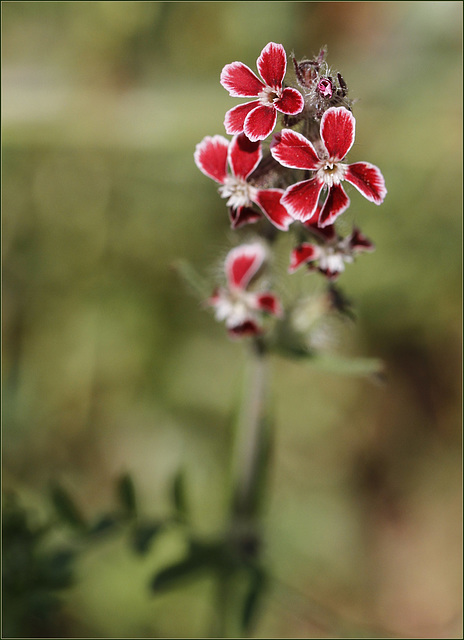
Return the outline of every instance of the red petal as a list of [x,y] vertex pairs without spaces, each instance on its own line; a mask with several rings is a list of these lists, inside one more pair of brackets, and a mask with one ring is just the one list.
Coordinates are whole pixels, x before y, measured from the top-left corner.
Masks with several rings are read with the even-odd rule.
[[271,144],[270,149],[272,156],[285,167],[309,170],[313,170],[317,168],[320,162],[315,149],[311,143],[301,134],[288,129],[283,129],[280,133],[275,136]]
[[244,123],[247,116],[251,111],[259,106],[259,101],[254,101],[241,104],[233,108],[226,112],[225,117],[224,124],[226,132],[230,135],[235,135],[243,132]]
[[245,179],[249,176],[259,163],[262,157],[261,142],[252,142],[242,133],[235,137],[232,141],[229,147],[229,161],[232,172],[235,176]]
[[322,210],[322,206],[318,205],[315,213],[313,219],[308,222],[304,224],[308,230],[320,240],[326,243],[330,243],[336,240],[337,236],[334,225],[329,225],[324,228],[319,228],[318,223],[319,217]]
[[274,107],[268,107],[263,105],[259,105],[246,116],[244,124],[243,130],[247,137],[252,141],[264,140],[266,138],[271,134],[275,126],[277,119],[277,113]]
[[231,250],[228,255],[225,262],[225,271],[230,289],[238,288],[242,289],[246,288],[252,278],[263,264],[265,257],[265,249],[260,243],[241,245]]
[[280,230],[287,231],[290,225],[294,220],[285,207],[280,201],[285,191],[278,189],[268,189],[264,190],[259,190],[254,198],[254,202],[261,208],[263,212],[271,222],[275,226]]
[[255,322],[251,320],[247,320],[241,324],[234,327],[228,329],[228,332],[231,338],[237,338],[257,335],[262,332]]
[[319,195],[324,183],[313,177],[313,179],[300,182],[288,188],[285,194],[282,198],[282,203],[287,209],[294,219],[306,222],[312,218],[317,210],[318,201]]
[[322,208],[318,223],[318,226],[325,227],[334,223],[335,219],[349,207],[350,201],[343,188],[341,185],[335,185],[329,188],[329,192],[327,198]]
[[378,205],[382,203],[387,192],[383,176],[378,167],[369,163],[361,162],[347,165],[345,179],[358,189],[368,200],[373,202]]
[[229,143],[223,136],[215,135],[214,137],[208,136],[203,139],[200,143],[196,145],[196,149],[194,155],[194,159],[197,166],[203,173],[217,182],[224,183],[227,173],[227,158]]
[[294,249],[293,249],[291,253],[290,260],[290,264],[288,270],[291,273],[298,269],[302,264],[313,261],[317,259],[319,255],[319,248],[315,245],[307,243],[303,243]]
[[357,252],[371,251],[375,251],[375,245],[363,234],[362,234],[358,228],[354,228],[350,237],[350,244],[351,248]]
[[264,89],[264,85],[248,66],[240,62],[233,62],[233,63],[225,65],[221,73],[220,80],[222,86],[229,91],[230,95],[236,97],[255,97]]
[[283,312],[280,302],[277,297],[270,293],[265,293],[256,295],[256,304],[257,308],[263,311],[277,316],[281,316]]
[[268,86],[275,89],[281,89],[286,70],[286,54],[284,48],[281,44],[270,42],[262,51],[257,61],[257,67],[261,76]]
[[304,100],[300,92],[295,89],[291,88],[287,88],[283,91],[281,99],[275,102],[275,108],[281,112],[285,114],[295,115],[299,113],[303,110],[304,106]]
[[230,208],[229,213],[231,224],[231,229],[237,229],[248,224],[252,224],[263,218],[262,217],[261,213],[249,207],[240,207],[237,209]]
[[354,142],[355,136],[355,119],[351,112],[343,107],[331,107],[323,115],[321,121],[321,136],[330,157],[335,160],[342,160],[347,154]]

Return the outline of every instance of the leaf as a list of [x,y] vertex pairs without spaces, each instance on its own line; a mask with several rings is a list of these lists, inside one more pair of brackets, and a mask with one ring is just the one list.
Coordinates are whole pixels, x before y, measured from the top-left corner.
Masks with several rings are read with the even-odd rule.
[[179,562],[168,567],[158,572],[154,577],[151,583],[151,589],[156,592],[163,591],[177,585],[179,583],[195,576],[210,565],[206,564],[201,556],[188,556]]
[[85,520],[80,511],[68,492],[59,484],[53,484],[51,488],[51,496],[52,502],[59,516],[74,528],[79,529],[83,529],[87,526]]
[[116,488],[119,501],[127,516],[132,517],[136,516],[137,510],[135,487],[132,478],[127,472],[119,478],[117,482]]
[[131,536],[131,545],[134,551],[139,554],[142,555],[148,552],[156,536],[159,534],[163,527],[163,523],[155,521],[153,522],[144,522],[136,525]]
[[38,579],[41,585],[50,589],[60,589],[68,587],[73,583],[73,565],[75,558],[75,554],[73,550],[69,549],[60,549],[44,556],[40,560],[38,570]]
[[186,496],[185,483],[185,475],[182,470],[179,470],[174,479],[172,486],[172,495],[173,501],[175,508],[181,517],[185,517],[187,510]]
[[121,518],[119,514],[108,513],[102,515],[98,517],[94,523],[90,526],[88,531],[89,535],[93,536],[97,536],[113,532],[117,528],[120,523]]
[[196,577],[205,571],[230,568],[230,554],[228,554],[223,542],[208,542],[192,541],[189,552],[185,558],[178,562],[162,570],[155,575],[151,583],[151,589],[157,592],[166,590],[182,582]]
[[192,266],[190,263],[184,260],[178,260],[173,265],[173,267],[188,287],[193,292],[202,300],[208,298],[211,293],[211,289],[209,285]]
[[312,355],[307,362],[311,366],[328,373],[333,373],[342,375],[363,376],[370,376],[375,377],[381,380],[384,373],[384,364],[382,360],[374,358],[351,358],[335,354],[319,353]]

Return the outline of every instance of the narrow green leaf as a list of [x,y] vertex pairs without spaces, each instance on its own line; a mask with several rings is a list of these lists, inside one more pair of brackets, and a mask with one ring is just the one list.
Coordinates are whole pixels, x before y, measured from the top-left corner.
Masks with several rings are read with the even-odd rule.
[[90,525],[88,533],[92,536],[98,536],[108,534],[114,532],[121,523],[121,518],[120,514],[107,513],[99,516],[92,525]]
[[182,582],[197,576],[202,571],[210,567],[205,562],[201,556],[187,556],[185,559],[162,570],[157,573],[152,580],[151,585],[151,589],[156,592],[163,591],[173,587]]
[[180,516],[185,517],[187,510],[185,482],[185,475],[183,471],[179,470],[174,479],[172,486],[172,497],[175,508]]
[[132,478],[128,473],[124,474],[118,479],[116,488],[119,501],[125,512],[130,517],[135,517],[137,510],[135,488]]
[[179,260],[174,263],[173,267],[191,291],[203,300],[207,298],[211,293],[211,288],[208,282],[194,269],[190,263],[184,260]]
[[322,371],[343,375],[362,376],[373,376],[381,379],[384,371],[384,364],[382,360],[374,358],[352,358],[334,354],[321,353],[319,352],[308,359],[307,362],[310,366],[315,367]]
[[84,529],[86,526],[85,520],[80,511],[68,492],[59,484],[53,484],[51,488],[51,496],[52,502],[58,514],[62,519],[73,527],[79,529]]
[[144,522],[137,524],[132,533],[131,538],[131,548],[137,553],[141,555],[145,554],[149,551],[154,540],[161,531],[163,527],[163,523],[155,521],[151,522]]

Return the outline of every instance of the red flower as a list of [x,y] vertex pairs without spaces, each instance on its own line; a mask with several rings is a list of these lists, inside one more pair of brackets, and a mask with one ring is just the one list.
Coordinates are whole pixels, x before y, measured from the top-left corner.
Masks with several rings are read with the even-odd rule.
[[[243,134],[239,134],[230,142],[222,136],[206,137],[196,146],[194,157],[197,166],[203,173],[220,184],[219,192],[223,198],[227,198],[232,228],[237,228],[245,224],[255,222],[261,218],[261,214],[253,208],[253,204],[257,205],[266,216],[278,229],[287,231],[293,219],[281,203],[281,198],[284,192],[282,189],[262,189],[252,186],[248,180],[249,176],[257,167],[262,157],[261,142],[252,142]],[[227,163],[230,167],[230,174],[227,170]]]
[[371,253],[375,248],[374,244],[355,227],[349,237],[343,238],[337,235],[333,226],[326,226],[323,230],[314,225],[306,225],[322,244],[301,243],[291,253],[289,272],[292,273],[305,263],[312,270],[317,270],[322,273],[330,280],[336,280],[345,267],[345,263],[352,263],[356,254],[367,251]]
[[249,335],[256,335],[262,332],[261,323],[261,314],[266,313],[278,316],[282,315],[282,308],[276,296],[269,292],[260,293],[246,290],[252,279],[257,273],[265,261],[266,255],[265,248],[259,243],[241,245],[231,250],[228,254],[225,261],[225,272],[227,280],[227,289],[217,288],[208,301],[216,310],[216,319],[220,321],[225,320],[227,329],[232,337],[241,337]]
[[271,152],[274,158],[286,167],[316,171],[315,176],[310,179],[299,182],[289,187],[281,201],[294,218],[303,222],[311,220],[317,215],[318,199],[324,186],[328,192],[317,221],[321,228],[332,224],[336,218],[348,208],[350,201],[340,183],[345,179],[356,187],[367,199],[378,205],[382,203],[387,192],[382,174],[376,166],[365,162],[350,164],[341,163],[353,145],[355,134],[355,118],[345,107],[333,107],[326,110],[322,117],[320,127],[321,144],[319,151],[302,135],[286,128],[276,136],[271,146]]
[[244,132],[251,141],[264,140],[273,130],[276,124],[277,116],[277,111],[285,114],[296,115],[304,109],[304,99],[296,89],[290,88],[283,88],[283,81],[286,70],[286,54],[282,45],[270,42],[262,51],[257,61],[258,70],[264,82],[259,79],[248,66],[240,62],[234,62],[225,66],[221,73],[220,81],[223,87],[234,97],[255,97],[259,99],[245,103],[233,108],[226,113],[224,124],[227,133],[233,135]]

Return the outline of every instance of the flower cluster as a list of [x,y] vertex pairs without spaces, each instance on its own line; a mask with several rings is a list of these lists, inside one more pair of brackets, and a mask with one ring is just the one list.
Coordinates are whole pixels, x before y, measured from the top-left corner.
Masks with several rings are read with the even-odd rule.
[[[252,99],[229,109],[225,116],[224,127],[231,140],[219,135],[207,136],[197,145],[194,155],[196,165],[205,175],[219,184],[219,195],[226,200],[231,228],[235,230],[257,222],[260,242],[244,243],[230,250],[224,265],[227,286],[216,289],[208,303],[215,308],[217,319],[224,320],[231,336],[257,335],[262,331],[264,314],[280,317],[283,313],[281,303],[272,292],[256,293],[248,288],[266,261],[265,238],[275,240],[278,231],[296,232],[297,240],[290,256],[289,274],[304,265],[333,282],[358,253],[374,250],[374,245],[356,227],[344,238],[335,227],[336,221],[351,204],[342,182],[352,185],[368,200],[380,206],[387,193],[383,176],[378,167],[367,162],[346,163],[346,158],[355,140],[355,121],[346,83],[340,73],[329,70],[323,48],[314,60],[293,60],[294,82],[287,80],[287,57],[283,45],[271,42],[265,46],[257,60],[258,75],[243,62],[232,62],[224,67],[220,76],[221,85],[234,97]],[[314,242],[302,241],[302,233],[311,235]],[[274,131],[279,120],[282,126],[280,131]]]

